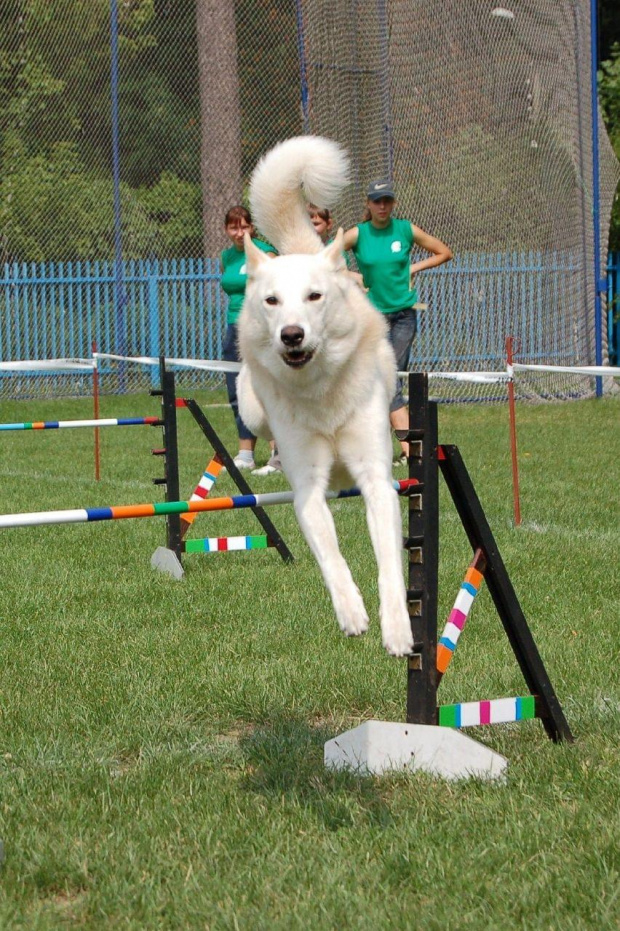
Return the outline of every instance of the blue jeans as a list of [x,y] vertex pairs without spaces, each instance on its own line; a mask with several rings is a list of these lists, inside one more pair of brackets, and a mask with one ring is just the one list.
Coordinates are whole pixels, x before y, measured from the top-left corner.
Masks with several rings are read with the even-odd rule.
[[[234,373],[226,373],[225,378],[230,405],[233,412],[240,440],[252,440],[256,438],[246,426],[240,416],[238,406],[237,389],[236,384],[238,376]],[[231,362],[239,362],[237,324],[228,324],[223,345],[223,360]]]
[[[389,328],[388,338],[393,348],[399,373],[408,370],[410,362],[410,356],[412,343],[417,331],[417,314],[413,308],[407,308],[392,313],[386,314],[385,318]],[[397,390],[390,406],[390,413],[405,406],[400,378],[397,383]]]

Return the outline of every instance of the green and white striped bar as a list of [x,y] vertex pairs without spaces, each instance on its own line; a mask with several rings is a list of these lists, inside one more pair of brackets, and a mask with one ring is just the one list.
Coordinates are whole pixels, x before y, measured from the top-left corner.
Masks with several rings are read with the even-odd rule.
[[218,538],[205,538],[201,539],[187,540],[184,545],[184,551],[187,553],[206,553],[266,549],[273,545],[266,535],[254,535],[252,536],[237,536]]
[[536,718],[535,696],[526,696],[511,698],[499,699],[440,706],[438,710],[438,725],[455,728],[514,722]]

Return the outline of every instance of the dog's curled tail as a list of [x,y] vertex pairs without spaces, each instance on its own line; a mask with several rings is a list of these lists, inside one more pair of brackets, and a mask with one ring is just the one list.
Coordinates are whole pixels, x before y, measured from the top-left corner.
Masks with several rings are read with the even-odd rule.
[[312,225],[307,212],[307,204],[311,203],[323,208],[331,208],[349,181],[349,159],[344,149],[332,140],[317,136],[298,136],[282,142],[266,153],[257,165],[251,177],[249,195],[250,208],[254,222],[263,235],[283,254],[298,253],[317,253],[321,247],[321,242]]

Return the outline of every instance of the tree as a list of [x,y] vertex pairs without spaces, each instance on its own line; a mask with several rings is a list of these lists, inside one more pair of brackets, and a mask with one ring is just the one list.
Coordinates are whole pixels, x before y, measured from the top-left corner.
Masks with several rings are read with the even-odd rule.
[[241,171],[241,130],[234,0],[197,0],[196,11],[200,97],[201,139],[201,178],[203,213],[203,243],[205,256],[213,256],[219,253],[223,243],[223,219],[228,207],[240,201],[242,192]]

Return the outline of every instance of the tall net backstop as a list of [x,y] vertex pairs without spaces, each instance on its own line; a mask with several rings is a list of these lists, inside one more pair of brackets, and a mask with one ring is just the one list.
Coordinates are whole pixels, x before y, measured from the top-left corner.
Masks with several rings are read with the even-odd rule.
[[[100,352],[131,357],[220,358],[226,301],[219,286],[218,253],[226,246],[222,218],[227,207],[244,199],[249,175],[258,157],[276,142],[300,132],[322,133],[343,143],[352,155],[353,182],[335,213],[337,223],[348,227],[361,219],[366,185],[375,177],[393,175],[401,214],[450,244],[456,256],[450,264],[418,276],[421,311],[411,367],[440,373],[505,370],[505,338],[515,336],[520,361],[574,366],[606,361],[604,310],[594,299],[604,271],[609,216],[619,170],[598,114],[598,155],[593,132],[589,0],[423,0],[147,0],[9,0],[0,6],[0,269],[1,275],[0,362],[89,356],[94,343]],[[0,395],[11,397],[89,392],[89,375],[23,372],[0,373]],[[517,380],[520,396],[561,398],[589,395],[595,387],[591,377],[527,375]],[[151,384],[151,369],[118,361],[100,361],[103,391],[135,391]],[[436,393],[450,399],[504,397],[499,386],[440,381]],[[221,374],[187,370],[181,381],[206,387],[221,384]],[[593,164],[597,156],[601,193],[595,197]],[[595,261],[595,223],[601,240],[598,268]]]

